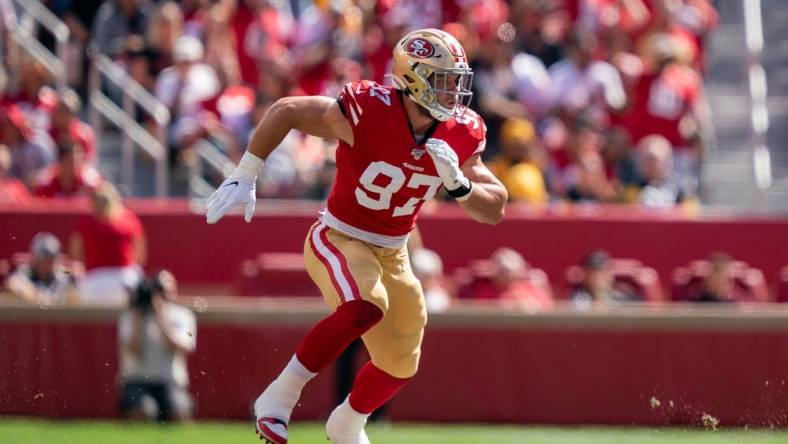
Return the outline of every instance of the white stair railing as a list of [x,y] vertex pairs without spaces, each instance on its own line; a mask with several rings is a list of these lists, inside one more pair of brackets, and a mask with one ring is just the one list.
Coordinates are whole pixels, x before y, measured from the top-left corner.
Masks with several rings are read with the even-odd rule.
[[208,197],[216,188],[203,178],[204,167],[207,166],[214,172],[222,176],[222,178],[229,176],[234,170],[236,165],[218,148],[215,145],[204,139],[199,139],[194,145],[198,158],[190,173],[189,190],[190,195],[195,198]]
[[[65,61],[67,44],[70,37],[70,32],[67,26],[38,0],[13,0],[19,15],[17,24],[10,34],[13,41],[44,66],[55,78],[56,86],[60,89],[66,86]],[[55,55],[39,42],[36,36],[39,26],[50,32],[56,41]]]
[[766,137],[770,122],[767,104],[767,84],[766,73],[761,63],[764,43],[763,32],[761,0],[743,0],[744,19],[747,49],[747,72],[750,99],[753,155],[753,165],[756,183],[759,189],[763,190],[770,187],[772,183],[772,176],[770,152],[766,142]]
[[[168,193],[169,178],[168,165],[168,153],[166,139],[166,129],[170,122],[170,113],[166,106],[130,76],[126,70],[92,46],[89,53],[91,59],[88,86],[89,106],[89,119],[97,134],[101,134],[103,130],[102,117],[108,120],[121,130],[122,141],[121,160],[121,183],[129,190],[133,189],[135,146],[147,153],[155,162],[155,193],[157,197],[166,197]],[[137,107],[141,108],[153,119],[156,128],[152,132],[141,125],[135,119]],[[111,98],[104,93],[103,86],[118,91],[122,96],[122,105],[118,106]]]

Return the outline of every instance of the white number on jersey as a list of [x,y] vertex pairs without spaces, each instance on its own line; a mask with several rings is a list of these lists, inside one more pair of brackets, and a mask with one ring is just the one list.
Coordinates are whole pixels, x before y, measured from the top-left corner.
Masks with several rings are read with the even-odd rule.
[[379,99],[387,106],[391,106],[391,102],[390,91],[384,87],[378,84],[373,82],[374,83],[370,83],[369,88],[370,95]]
[[[405,182],[405,174],[400,168],[383,161],[378,161],[370,164],[361,176],[359,180],[361,187],[356,188],[355,193],[358,203],[366,208],[374,210],[388,210],[391,205],[391,199],[394,193],[401,189]],[[411,198],[402,206],[394,208],[393,213],[394,217],[409,215],[414,213],[418,202],[433,199],[441,183],[440,178],[417,173],[413,173],[406,187],[417,189],[423,186],[427,187],[425,194],[420,198]],[[380,175],[387,176],[391,180],[386,186],[382,186],[374,184],[375,179]],[[377,200],[370,196],[367,191],[378,194]]]

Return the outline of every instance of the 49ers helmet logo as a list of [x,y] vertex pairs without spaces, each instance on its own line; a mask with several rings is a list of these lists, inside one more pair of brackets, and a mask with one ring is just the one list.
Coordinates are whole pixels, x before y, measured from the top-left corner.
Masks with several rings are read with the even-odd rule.
[[433,45],[428,41],[424,39],[420,38],[414,38],[409,40],[405,44],[405,51],[410,54],[417,57],[422,58],[427,58],[433,55],[435,51]]

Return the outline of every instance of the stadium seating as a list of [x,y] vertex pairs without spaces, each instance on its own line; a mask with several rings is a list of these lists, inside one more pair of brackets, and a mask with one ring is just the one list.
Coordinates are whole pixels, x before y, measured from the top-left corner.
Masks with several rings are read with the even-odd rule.
[[320,293],[309,277],[305,267],[303,257],[300,253],[278,252],[261,253],[255,260],[244,260],[234,283],[236,295],[245,296],[291,297],[320,297]]
[[[473,290],[482,286],[490,285],[495,273],[495,265],[491,260],[485,259],[471,261],[466,267],[458,267],[452,274],[452,278],[458,299],[474,299]],[[527,263],[524,279],[530,284],[548,294],[552,294],[550,282],[547,275],[543,270],[533,267]]]
[[[733,261],[732,267],[735,283],[735,290],[736,300],[740,302],[767,302],[771,300],[766,282],[762,271],[749,266],[745,261]],[[687,266],[677,268],[673,273],[672,300],[677,301],[687,300],[689,295],[698,293],[702,287],[704,278],[708,275],[710,268],[709,262],[705,260],[691,261]]]
[[[660,284],[659,276],[656,270],[650,267],[645,266],[639,261],[635,259],[621,258],[615,258],[610,260],[610,267],[613,274],[615,288],[625,288],[630,292],[638,296],[639,300],[651,302],[660,302],[664,301],[664,293]],[[578,287],[583,278],[584,272],[583,268],[577,265],[573,265],[568,268],[565,273],[566,289],[572,289]]]
[[777,281],[776,298],[776,302],[788,303],[788,266],[786,266],[781,269],[779,280]]

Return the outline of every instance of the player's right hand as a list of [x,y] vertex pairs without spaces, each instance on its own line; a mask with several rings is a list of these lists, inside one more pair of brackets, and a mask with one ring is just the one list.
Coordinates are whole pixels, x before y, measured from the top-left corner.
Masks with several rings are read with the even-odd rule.
[[254,213],[256,198],[256,186],[255,181],[234,174],[226,179],[208,199],[206,216],[208,224],[213,224],[217,222],[229,211],[238,206],[245,205],[245,211],[244,216],[246,223],[250,222]]

